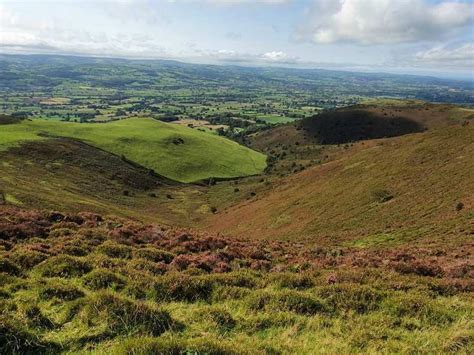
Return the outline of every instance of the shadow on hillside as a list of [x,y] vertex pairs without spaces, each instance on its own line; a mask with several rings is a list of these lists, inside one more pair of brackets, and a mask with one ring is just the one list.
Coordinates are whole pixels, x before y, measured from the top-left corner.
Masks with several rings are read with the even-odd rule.
[[298,123],[298,129],[304,130],[306,135],[317,140],[321,144],[340,144],[363,140],[399,136],[412,133],[423,132],[425,129],[423,125],[413,120],[402,117],[391,117],[383,116],[361,110],[354,110],[350,111],[337,111],[324,113],[304,120]]

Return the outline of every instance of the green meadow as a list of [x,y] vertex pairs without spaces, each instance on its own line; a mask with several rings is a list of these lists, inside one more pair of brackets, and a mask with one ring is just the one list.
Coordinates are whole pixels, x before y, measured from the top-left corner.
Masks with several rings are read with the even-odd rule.
[[265,155],[241,146],[234,142],[224,138],[184,127],[169,124],[146,118],[135,118],[108,123],[90,123],[86,124],[33,120],[15,124],[2,126],[0,133],[0,150],[5,150],[13,146],[18,146],[23,142],[44,139],[51,137],[66,137],[81,140],[93,146],[127,158],[171,179],[182,182],[192,182],[211,177],[227,178],[251,175],[260,173],[266,166]]

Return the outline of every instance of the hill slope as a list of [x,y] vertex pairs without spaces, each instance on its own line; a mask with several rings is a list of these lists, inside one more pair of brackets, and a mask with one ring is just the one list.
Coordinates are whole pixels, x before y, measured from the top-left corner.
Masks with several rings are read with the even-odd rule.
[[469,267],[472,245],[453,239],[445,243],[377,250],[318,248],[304,248],[298,243],[239,240],[206,233],[139,223],[90,213],[71,214],[48,211],[24,210],[0,206],[0,353],[152,354],[300,354],[327,353],[472,353],[473,277]]
[[416,237],[429,236],[468,235],[473,232],[469,221],[473,218],[474,192],[474,126],[457,124],[441,128],[435,128],[423,133],[394,138],[360,142],[348,147],[332,161],[308,168],[304,171],[275,182],[273,190],[258,192],[256,197],[236,205],[216,216],[209,224],[213,229],[243,235],[261,235],[269,238],[302,239],[306,238],[318,243],[351,244],[355,245],[397,243],[411,240]]
[[263,170],[266,164],[264,155],[241,146],[234,142],[217,136],[204,133],[176,125],[172,125],[150,119],[130,119],[103,124],[86,124],[57,122],[36,120],[2,126],[0,133],[0,151],[27,141],[46,139],[47,136],[55,136],[68,137],[82,140],[94,146],[118,155],[123,155],[128,159],[136,162],[147,168],[155,170],[159,174],[176,181],[190,182],[212,177],[227,178],[257,174]]

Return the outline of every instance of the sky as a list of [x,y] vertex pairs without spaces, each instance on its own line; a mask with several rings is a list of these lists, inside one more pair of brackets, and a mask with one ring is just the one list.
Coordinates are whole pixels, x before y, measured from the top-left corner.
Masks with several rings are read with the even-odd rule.
[[199,63],[244,65],[249,66],[279,66],[402,73],[453,77],[474,80],[474,0],[210,0],[0,0],[0,53],[51,54],[63,54],[152,59],[169,59]]

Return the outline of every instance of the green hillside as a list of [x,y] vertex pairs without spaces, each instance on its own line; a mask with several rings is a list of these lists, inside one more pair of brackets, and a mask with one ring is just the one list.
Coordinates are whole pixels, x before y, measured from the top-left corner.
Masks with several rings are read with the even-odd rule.
[[211,177],[227,178],[257,174],[265,168],[265,155],[243,147],[232,141],[219,137],[176,125],[171,125],[151,119],[138,118],[113,122],[105,124],[93,123],[88,124],[55,122],[38,120],[27,121],[17,124],[3,125],[0,134],[0,151],[27,141],[45,139],[49,136],[59,136],[79,139],[94,146],[118,155],[123,155],[128,159],[134,161],[171,179],[183,182],[190,182]]

